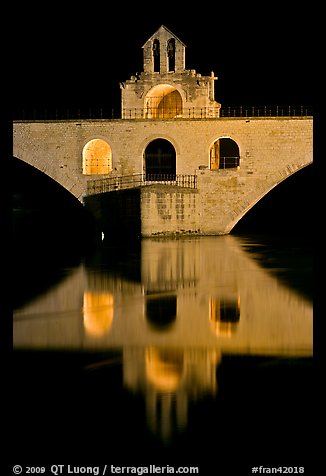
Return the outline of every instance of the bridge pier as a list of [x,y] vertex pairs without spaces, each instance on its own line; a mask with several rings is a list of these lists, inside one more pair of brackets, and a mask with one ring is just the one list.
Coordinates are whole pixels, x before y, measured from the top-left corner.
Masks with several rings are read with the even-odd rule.
[[124,239],[133,238],[141,236],[141,214],[140,210],[141,204],[141,198],[140,187],[128,189],[85,196],[84,201],[85,208],[94,216],[100,227],[105,237],[110,237],[113,239]]
[[[189,176],[190,180],[183,180],[183,186],[176,185],[180,182],[176,176],[175,184],[170,181],[154,182],[131,182],[129,176],[126,181],[128,189],[122,187],[124,177],[118,177],[121,189],[117,190],[105,188],[105,183],[100,179],[102,192],[89,194],[84,197],[85,206],[97,220],[105,236],[120,239],[143,237],[183,235],[224,235],[229,234],[238,221],[266,194],[286,178],[309,164],[303,161],[293,164],[268,175],[258,177],[246,176],[238,170],[223,170],[197,169],[195,175]],[[96,190],[96,184],[92,182],[92,189]]]
[[123,239],[154,236],[165,236],[187,234],[200,234],[199,221],[197,190],[165,184],[155,184],[145,186],[95,194],[84,197],[85,208],[97,219],[104,236],[113,239]]

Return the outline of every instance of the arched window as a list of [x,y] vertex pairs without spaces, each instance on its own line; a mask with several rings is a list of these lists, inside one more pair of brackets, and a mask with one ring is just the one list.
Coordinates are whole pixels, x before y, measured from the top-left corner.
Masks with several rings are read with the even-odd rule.
[[239,167],[240,162],[240,158],[239,147],[233,139],[229,138],[220,138],[213,143],[210,149],[210,169],[214,170],[219,169],[226,169],[235,168]]
[[167,44],[168,66],[168,71],[175,71],[175,40],[174,38],[170,38]]
[[86,144],[83,150],[83,165],[82,163],[83,174],[89,175],[96,174],[107,174],[112,172],[112,153],[110,145],[102,139],[93,139]]
[[160,43],[158,39],[155,39],[153,42],[153,56],[154,72],[160,72]]
[[164,139],[156,139],[149,143],[144,153],[145,166],[146,180],[151,181],[175,180],[176,170],[176,155],[174,147],[170,142]]

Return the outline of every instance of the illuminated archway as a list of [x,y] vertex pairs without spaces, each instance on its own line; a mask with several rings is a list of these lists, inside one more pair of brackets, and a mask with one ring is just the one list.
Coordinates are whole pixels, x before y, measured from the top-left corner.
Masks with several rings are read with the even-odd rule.
[[239,167],[240,161],[240,155],[239,148],[236,142],[232,139],[228,137],[218,138],[211,146],[210,149],[210,168],[211,170],[235,168]]
[[89,175],[96,174],[107,174],[112,172],[112,153],[110,145],[105,141],[101,139],[93,139],[86,144],[83,150],[83,174]]
[[165,119],[179,117],[182,115],[182,98],[179,92],[175,87],[168,84],[161,84],[152,88],[146,96],[144,106],[144,116],[147,118],[160,118]]

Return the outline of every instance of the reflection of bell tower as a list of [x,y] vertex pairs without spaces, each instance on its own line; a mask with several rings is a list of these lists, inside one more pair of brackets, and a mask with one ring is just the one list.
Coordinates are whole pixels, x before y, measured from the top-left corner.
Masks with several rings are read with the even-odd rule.
[[185,70],[185,45],[180,39],[163,25],[143,44],[143,72],[132,76],[129,80],[120,83],[121,92],[122,118],[139,118],[160,119],[182,117],[200,118],[211,117],[219,117],[220,104],[214,100],[214,83],[216,79],[213,72],[208,76],[203,76],[194,70]]
[[188,402],[208,394],[213,395],[217,392],[216,367],[220,360],[220,354],[214,349],[194,349],[166,348],[149,347],[145,348],[125,348],[123,354],[124,385],[130,390],[137,392],[141,391],[145,394],[147,421],[149,429],[167,443],[176,431],[182,431],[187,425]]

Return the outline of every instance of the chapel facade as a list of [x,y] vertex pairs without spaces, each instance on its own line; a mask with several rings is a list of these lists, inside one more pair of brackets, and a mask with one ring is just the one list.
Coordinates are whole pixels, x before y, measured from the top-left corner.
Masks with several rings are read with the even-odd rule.
[[133,118],[165,119],[184,118],[212,118],[219,117],[221,104],[214,100],[214,83],[216,79],[213,72],[208,76],[203,76],[192,69],[188,70],[185,66],[185,44],[163,24],[143,45],[143,72],[136,74],[126,81],[120,83],[122,118],[128,119]]

